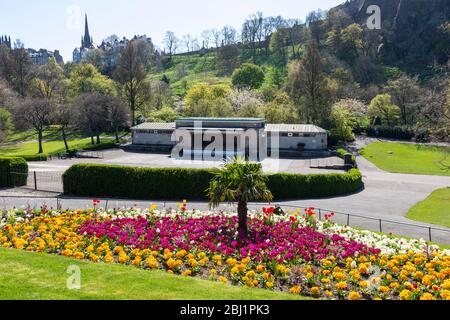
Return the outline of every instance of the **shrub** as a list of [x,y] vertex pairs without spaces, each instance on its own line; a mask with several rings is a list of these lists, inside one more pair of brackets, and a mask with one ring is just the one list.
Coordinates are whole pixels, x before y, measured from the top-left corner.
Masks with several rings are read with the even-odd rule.
[[239,68],[235,70],[232,76],[232,82],[233,86],[238,87],[247,87],[251,89],[258,89],[262,86],[265,77],[264,72],[259,66],[253,64],[247,63],[243,63]]
[[363,185],[361,172],[356,169],[351,169],[348,173],[342,174],[337,173],[331,174],[317,174],[305,175],[280,173],[269,176],[268,186],[276,200],[300,199],[307,198],[315,198],[339,196],[356,192],[362,189]]
[[46,154],[36,154],[34,155],[22,155],[19,157],[26,159],[24,160],[28,162],[32,162],[47,161],[48,159],[48,155]]
[[[336,150],[336,154],[339,158],[344,159],[346,154],[351,153],[345,149],[341,148],[339,148]],[[354,166],[356,166],[356,156],[354,155],[352,155],[352,161]]]
[[[72,195],[90,197],[118,197],[138,199],[167,200],[179,200],[183,199],[196,200],[207,200],[206,191],[213,176],[212,171],[207,169],[159,168],[139,168],[107,165],[85,164],[77,164],[68,169],[63,175],[64,193]],[[269,175],[268,187],[273,193],[275,200],[298,199],[316,197],[326,197],[343,195],[360,190],[363,186],[361,173],[357,170],[353,169],[347,173],[339,174],[321,174],[309,175],[287,174],[282,173]]]
[[9,187],[22,186],[27,184],[28,169],[28,165],[24,158],[18,157],[0,157],[0,187]]
[[91,145],[85,146],[82,149],[82,150],[87,151],[98,151],[102,150],[113,149],[117,147],[117,144],[113,141],[109,141],[111,142],[105,142],[98,144]]
[[386,126],[371,126],[366,129],[366,132],[368,136],[373,137],[380,137],[397,139],[410,140],[415,136],[414,131],[411,129],[406,127],[396,126],[392,127]]

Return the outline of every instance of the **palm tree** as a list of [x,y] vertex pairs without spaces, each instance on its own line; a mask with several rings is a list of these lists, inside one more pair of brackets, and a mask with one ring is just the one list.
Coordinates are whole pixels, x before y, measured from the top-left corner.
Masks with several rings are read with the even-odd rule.
[[226,202],[230,203],[238,202],[238,208],[239,226],[238,228],[239,240],[245,240],[248,236],[247,220],[248,206],[248,202],[253,201],[272,201],[273,197],[272,193],[267,187],[266,183],[268,178],[263,172],[261,163],[247,162],[238,157],[232,160],[225,162],[223,166],[215,172],[215,175],[211,181],[210,186],[207,191],[210,200],[209,207],[217,208],[221,203]]

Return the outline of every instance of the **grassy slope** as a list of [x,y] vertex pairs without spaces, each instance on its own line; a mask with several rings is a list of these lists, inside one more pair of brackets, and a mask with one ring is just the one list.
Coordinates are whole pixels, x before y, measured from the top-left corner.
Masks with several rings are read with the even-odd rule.
[[[268,290],[239,287],[198,279],[171,275],[158,271],[148,271],[129,266],[115,265],[108,265],[76,260],[55,255],[31,253],[17,250],[0,248],[0,299],[25,299],[30,300],[41,299],[45,300],[84,299],[135,299],[158,300],[187,299],[199,300],[224,299],[236,299],[240,300],[253,299],[305,299],[302,297],[272,292]],[[78,265],[81,270],[81,290],[68,290],[66,286],[67,277],[71,276],[65,272],[70,265]]]
[[[381,169],[389,172],[398,173],[433,175],[450,176],[450,170],[446,170],[439,163],[445,159],[445,147],[431,147],[412,144],[408,144],[385,142],[376,142],[371,144],[362,150],[362,155]],[[450,159],[446,159],[445,163],[450,165]]]
[[450,188],[443,188],[435,191],[425,200],[419,203],[410,209],[407,215],[409,219],[450,227]]
[[[27,142],[25,143],[17,144],[13,145],[0,147],[0,155],[14,156],[27,155],[33,155],[38,154],[38,142]],[[43,146],[44,152],[48,154],[53,153],[61,152],[65,150],[64,141],[49,141],[47,142],[43,142]],[[79,148],[81,149],[87,146],[91,145],[91,138],[83,138],[85,139],[69,140],[68,143],[70,148]],[[102,142],[108,142],[112,140],[108,140],[102,139]]]

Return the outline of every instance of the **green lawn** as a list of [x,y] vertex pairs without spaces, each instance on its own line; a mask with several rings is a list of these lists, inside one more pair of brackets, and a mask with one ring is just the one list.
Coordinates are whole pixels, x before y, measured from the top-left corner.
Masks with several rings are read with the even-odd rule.
[[[237,287],[216,282],[179,276],[170,275],[161,271],[150,271],[122,265],[109,265],[76,260],[55,255],[33,253],[12,249],[0,248],[0,300],[12,299],[41,300],[89,299],[144,300],[182,300],[186,299],[199,300],[224,300],[228,299],[247,300],[255,299],[260,300],[275,299],[279,300],[290,299],[307,299],[303,297],[273,292],[268,290]],[[70,265],[80,266],[81,274],[81,290],[67,290],[66,281],[70,275],[66,273]]]
[[450,227],[450,188],[445,188],[434,191],[426,200],[419,203],[410,209],[407,215],[409,219]]
[[[28,142],[6,146],[0,147],[0,156],[12,156],[29,155],[33,155],[38,154],[38,143],[34,141],[32,142]],[[53,141],[43,142],[44,153],[50,154],[55,153],[61,152],[65,150],[64,142],[59,140]],[[91,145],[91,138],[83,138],[85,139],[69,140],[68,143],[70,148],[75,148],[82,149],[87,146]],[[102,139],[101,142],[108,142],[113,141],[110,139]]]
[[450,151],[448,147],[433,147],[421,145],[385,142],[376,142],[369,145],[360,152],[365,158],[373,163],[379,168],[386,171],[396,173],[450,176],[450,170],[445,169],[445,165],[450,167],[450,154],[447,158],[445,154]]

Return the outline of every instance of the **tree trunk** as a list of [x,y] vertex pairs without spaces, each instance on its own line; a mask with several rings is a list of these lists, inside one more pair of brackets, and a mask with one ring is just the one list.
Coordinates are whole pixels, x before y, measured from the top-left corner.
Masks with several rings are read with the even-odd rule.
[[101,143],[100,138],[100,136],[98,135],[96,136],[97,144],[100,144]]
[[119,143],[120,142],[119,137],[119,129],[120,128],[116,127],[116,143]]
[[65,130],[64,126],[63,128],[62,126],[62,137],[64,142],[65,148],[68,153],[69,149],[69,148],[66,135]]
[[43,153],[42,136],[42,129],[41,129],[39,130],[38,131],[38,136],[39,152],[37,153],[41,154]]
[[238,218],[239,222],[238,229],[239,240],[242,242],[248,238],[247,217],[248,212],[247,203],[244,201],[239,201],[238,204]]
[[95,136],[91,136],[91,144],[95,145],[93,144],[95,144],[94,137]]

